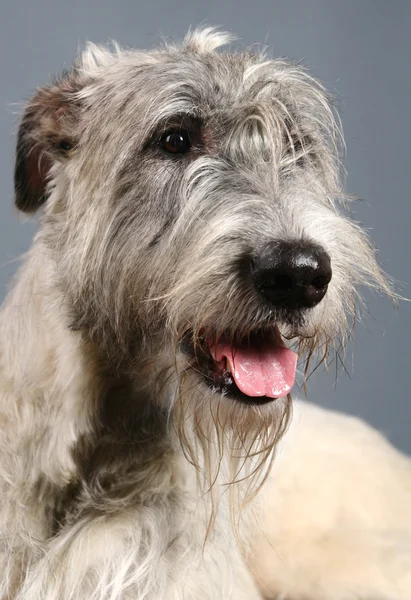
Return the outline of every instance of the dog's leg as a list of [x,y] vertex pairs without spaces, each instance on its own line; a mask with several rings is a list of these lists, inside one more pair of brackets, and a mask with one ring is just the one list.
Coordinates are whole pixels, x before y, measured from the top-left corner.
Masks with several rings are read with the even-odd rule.
[[348,599],[387,600],[410,600],[411,594],[411,460],[392,447],[384,437],[360,420],[303,403],[296,403],[293,425],[282,443],[270,480],[262,492],[263,506],[262,533],[256,542],[251,566],[265,596],[270,599],[279,597],[296,600],[344,600]]

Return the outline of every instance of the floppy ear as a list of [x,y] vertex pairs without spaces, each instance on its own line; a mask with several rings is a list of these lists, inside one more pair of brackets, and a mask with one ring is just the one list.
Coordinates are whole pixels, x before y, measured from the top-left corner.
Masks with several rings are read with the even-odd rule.
[[33,213],[45,202],[47,194],[47,183],[50,169],[55,162],[66,160],[76,144],[80,106],[77,93],[82,87],[79,75],[73,70],[49,87],[39,89],[28,104],[19,128],[17,141],[15,171],[14,173],[15,201],[17,208],[28,213]]

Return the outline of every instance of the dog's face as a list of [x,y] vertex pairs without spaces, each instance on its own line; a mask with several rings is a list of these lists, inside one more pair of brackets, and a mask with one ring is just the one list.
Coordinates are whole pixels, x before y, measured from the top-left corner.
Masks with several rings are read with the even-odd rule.
[[155,357],[161,370],[176,372],[180,387],[198,395],[198,405],[204,408],[204,398],[230,415],[231,427],[258,432],[285,410],[285,399],[293,386],[297,357],[287,346],[295,340],[301,353],[317,348],[323,353],[346,330],[359,283],[386,285],[364,233],[339,211],[338,129],[324,89],[294,65],[249,53],[227,54],[214,51],[226,38],[208,30],[191,34],[182,45],[148,53],[88,47],[71,72],[50,88],[40,90],[27,109],[20,131],[16,172],[16,203],[22,210],[33,211],[44,201],[43,238],[56,259],[62,285],[70,299],[78,327],[133,359]]

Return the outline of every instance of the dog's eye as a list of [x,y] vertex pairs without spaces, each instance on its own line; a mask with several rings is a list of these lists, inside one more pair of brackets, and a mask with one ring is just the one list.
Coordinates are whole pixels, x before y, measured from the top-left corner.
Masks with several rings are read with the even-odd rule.
[[58,149],[64,153],[65,153],[69,152],[72,148],[72,145],[70,141],[66,139],[64,139],[60,141],[58,145]]
[[191,141],[190,136],[188,132],[183,130],[176,131],[169,131],[162,135],[159,141],[160,147],[165,151],[169,153],[176,154],[182,154],[186,153],[190,150],[191,146]]

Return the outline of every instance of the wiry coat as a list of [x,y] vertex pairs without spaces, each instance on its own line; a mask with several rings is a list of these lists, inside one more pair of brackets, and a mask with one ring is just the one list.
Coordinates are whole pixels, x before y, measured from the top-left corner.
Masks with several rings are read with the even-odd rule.
[[[188,330],[195,346],[205,330],[241,339],[257,328],[280,324],[282,334],[296,341],[302,357],[318,349],[322,357],[333,344],[338,349],[354,315],[358,284],[371,284],[390,292],[363,231],[341,212],[338,154],[339,134],[333,111],[322,87],[294,65],[253,53],[225,54],[214,51],[229,38],[209,30],[191,33],[182,45],[144,52],[89,46],[67,74],[47,88],[40,89],[29,104],[21,124],[16,157],[16,201],[18,208],[32,213],[42,205],[41,227],[0,316],[0,485],[2,502],[0,509],[0,599],[5,600],[109,600],[256,599],[260,597],[241,556],[248,551],[236,542],[244,536],[237,512],[243,501],[252,497],[269,470],[275,446],[289,421],[290,398],[252,407],[231,400],[204,385],[194,362],[180,349]],[[241,262],[271,240],[312,240],[324,247],[332,259],[333,277],[325,300],[295,321],[261,304],[242,275]],[[190,133],[194,150],[182,160],[162,154],[157,139],[170,127],[183,127]]]

